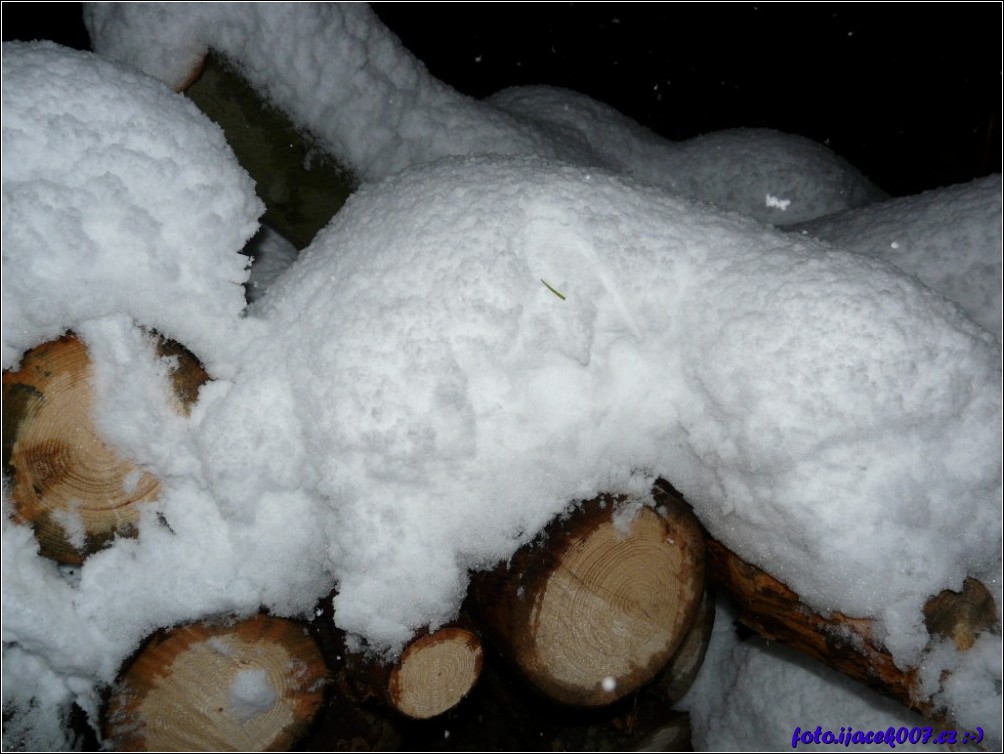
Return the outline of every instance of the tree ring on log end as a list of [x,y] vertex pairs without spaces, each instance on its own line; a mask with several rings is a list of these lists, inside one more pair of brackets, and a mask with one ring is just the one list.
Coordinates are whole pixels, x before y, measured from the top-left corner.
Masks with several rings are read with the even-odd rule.
[[223,750],[287,750],[305,733],[321,704],[327,680],[326,667],[317,644],[300,624],[289,620],[261,615],[233,624],[195,623],[155,635],[122,675],[109,700],[105,729],[107,744],[118,750],[178,751]]
[[573,540],[538,596],[530,617],[532,642],[528,644],[532,655],[519,661],[540,688],[559,701],[586,706],[606,705],[637,689],[663,667],[681,643],[690,626],[703,591],[703,553],[693,542],[701,540],[696,526],[676,525],[649,508],[641,508],[624,534],[612,521],[602,523],[580,538]]
[[391,673],[389,687],[392,704],[403,714],[416,719],[427,719],[440,715],[457,705],[470,691],[480,675],[483,657],[481,642],[471,631],[457,627],[448,627],[419,638],[406,648]]
[[[80,564],[87,555],[109,545],[118,536],[134,536],[139,519],[138,504],[157,499],[160,484],[154,476],[123,457],[101,439],[93,418],[93,368],[85,345],[71,333],[26,352],[19,370],[3,374],[3,474],[10,480],[16,520],[32,525],[43,555],[66,564]],[[209,379],[196,358],[179,344],[159,338],[158,355],[173,359],[171,400],[177,412],[185,414],[197,396],[198,387]]]

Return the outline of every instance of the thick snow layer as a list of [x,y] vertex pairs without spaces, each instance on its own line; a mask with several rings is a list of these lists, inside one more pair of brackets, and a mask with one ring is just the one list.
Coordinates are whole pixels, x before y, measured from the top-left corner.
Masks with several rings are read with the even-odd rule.
[[12,366],[24,350],[54,337],[76,322],[122,312],[183,342],[209,362],[223,358],[234,325],[243,308],[247,258],[237,253],[256,229],[261,207],[248,174],[237,164],[220,130],[187,101],[157,82],[86,53],[75,53],[52,44],[4,44],[2,77],[3,129],[3,265],[16,273],[2,276],[3,368]]
[[[967,572],[989,576],[997,566],[999,431],[999,353],[996,341],[945,300],[881,262],[830,250],[739,218],[723,216],[605,175],[535,162],[462,160],[420,170],[360,192],[260,303],[272,328],[287,335],[256,348],[255,381],[236,385],[222,405],[245,406],[263,377],[287,386],[284,400],[297,405],[309,474],[339,512],[340,622],[378,642],[396,643],[416,625],[412,612],[434,622],[447,616],[435,608],[462,595],[465,569],[506,555],[572,498],[625,487],[637,489],[655,474],[664,474],[686,494],[712,532],[749,560],[765,566],[818,607],[886,619],[891,649],[913,661],[925,639],[917,623],[921,601],[945,586],[958,587]],[[242,458],[233,471],[235,501],[266,482],[268,449],[255,460]],[[393,521],[384,542],[359,534],[379,521]]]
[[892,200],[822,218],[787,229],[828,241],[841,248],[887,260],[957,303],[975,320],[1000,338],[1002,334],[1002,182],[999,174],[965,184],[929,191],[917,196]]
[[149,4],[97,4],[88,6],[86,18],[96,52],[130,63],[176,87],[184,83],[210,47],[233,61],[252,84],[316,136],[322,144],[363,180],[377,179],[408,166],[447,156],[483,153],[538,156],[615,170],[780,226],[800,222],[879,199],[882,194],[854,168],[821,145],[807,139],[762,129],[737,129],[676,143],[661,138],[607,106],[574,92],[544,86],[508,89],[481,103],[460,94],[434,78],[364,4],[183,4],[153,7]]

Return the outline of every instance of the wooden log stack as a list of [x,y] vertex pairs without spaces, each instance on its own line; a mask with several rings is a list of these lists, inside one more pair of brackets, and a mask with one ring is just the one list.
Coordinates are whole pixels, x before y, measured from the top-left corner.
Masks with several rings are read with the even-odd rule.
[[[474,574],[459,623],[418,633],[397,657],[389,659],[350,651],[334,624],[329,594],[309,632],[299,623],[265,614],[241,621],[209,621],[157,632],[124,670],[111,695],[105,720],[106,747],[128,749],[283,749],[305,740],[313,747],[401,747],[424,726],[459,709],[506,728],[496,735],[514,745],[532,747],[535,742],[507,737],[531,711],[523,698],[543,698],[539,706],[559,725],[541,724],[564,746],[687,746],[687,717],[671,710],[694,681],[710,639],[715,607],[704,578],[736,601],[741,621],[768,639],[785,642],[931,717],[938,713],[920,694],[916,669],[897,667],[866,619],[815,612],[781,582],[741,559],[705,533],[689,507],[668,483],[658,482],[646,504],[609,494],[581,503],[551,523],[536,540],[490,571]],[[26,353],[19,370],[3,375],[4,470],[9,482],[15,519],[33,526],[43,555],[63,563],[77,563],[118,536],[130,536],[138,519],[136,506],[157,496],[158,480],[102,441],[92,419],[91,366],[85,346],[71,334]],[[961,593],[946,591],[931,598],[923,612],[931,637],[951,639],[961,652],[971,648],[979,632],[1000,630],[994,604],[985,586],[968,578]],[[208,376],[184,347],[160,339],[160,353],[176,357],[172,386],[178,412],[187,412]],[[487,744],[472,727],[454,743],[474,748]],[[490,681],[476,688],[484,667]]]

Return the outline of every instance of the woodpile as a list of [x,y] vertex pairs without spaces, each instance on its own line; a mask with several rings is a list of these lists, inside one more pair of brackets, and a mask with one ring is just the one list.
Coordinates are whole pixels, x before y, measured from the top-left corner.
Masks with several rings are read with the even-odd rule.
[[[505,563],[474,575],[459,623],[421,632],[393,659],[352,651],[334,624],[330,594],[310,626],[264,614],[242,621],[210,621],[157,632],[123,671],[107,705],[104,727],[107,747],[126,749],[283,749],[295,745],[396,748],[427,735],[429,721],[449,719],[456,735],[451,746],[484,747],[483,728],[459,721],[460,714],[486,721],[495,740],[530,749],[541,743],[516,734],[529,719],[558,746],[572,748],[686,747],[690,738],[687,716],[671,709],[693,684],[710,641],[715,605],[704,578],[736,603],[740,621],[766,638],[788,644],[931,717],[938,713],[920,693],[917,669],[897,667],[866,619],[811,610],[783,583],[735,555],[705,533],[689,507],[668,483],[658,482],[647,504],[608,494],[576,505]],[[137,505],[157,498],[158,480],[103,442],[93,420],[92,367],[85,346],[69,334],[26,353],[19,369],[3,376],[4,462],[17,519],[33,526],[43,555],[64,563],[77,563],[118,536],[131,536],[138,520]],[[961,592],[944,591],[929,600],[923,612],[931,637],[950,639],[961,652],[972,647],[977,635],[1000,625],[987,587],[968,578]],[[176,409],[185,414],[209,376],[182,346],[160,339],[158,353],[172,358],[171,386]]]

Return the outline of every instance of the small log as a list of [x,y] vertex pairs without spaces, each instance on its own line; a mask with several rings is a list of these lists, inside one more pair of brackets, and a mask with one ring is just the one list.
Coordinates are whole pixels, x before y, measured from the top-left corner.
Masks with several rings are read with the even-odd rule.
[[434,631],[420,631],[392,661],[364,651],[349,651],[344,632],[334,626],[332,594],[324,600],[313,625],[331,667],[335,667],[341,696],[363,704],[372,699],[411,719],[424,720],[438,716],[457,706],[474,688],[483,667],[483,649],[480,639],[469,627],[459,622],[442,627]]
[[455,707],[473,688],[482,670],[483,654],[481,642],[473,632],[460,627],[447,627],[420,637],[407,646],[390,671],[387,686],[387,698],[393,708],[413,719],[428,719],[439,715]]
[[305,628],[294,621],[262,615],[234,623],[199,623],[159,632],[143,647],[113,689],[107,707],[104,730],[107,748],[129,751],[289,750],[306,732],[323,700],[328,675],[320,650]]
[[[890,653],[875,636],[871,619],[849,617],[837,611],[824,616],[807,607],[796,593],[764,571],[744,561],[710,536],[707,541],[709,579],[731,596],[738,607],[739,621],[769,640],[782,642],[810,656],[929,717],[936,717],[937,713],[928,697],[920,691],[917,668],[900,669],[894,662]],[[969,648],[980,631],[993,630],[999,625],[992,600],[985,586],[970,577],[962,594],[946,590],[930,600],[924,608],[929,634],[952,637],[959,649]]]
[[627,501],[607,495],[585,503],[565,520],[554,521],[537,543],[520,549],[509,564],[474,576],[468,599],[469,610],[489,638],[538,690],[561,703],[589,707],[607,705],[638,689],[664,667],[680,645],[692,623],[704,589],[704,553],[702,532],[690,509],[661,484],[653,492],[658,508],[641,507],[625,526],[617,512]]
[[[24,355],[20,369],[3,373],[3,460],[5,476],[10,479],[15,520],[32,525],[43,555],[63,563],[78,564],[89,554],[109,545],[116,536],[135,536],[139,515],[137,504],[157,499],[159,480],[120,455],[100,438],[92,417],[93,396],[91,363],[85,346],[71,333],[59,339],[42,345]],[[199,386],[208,379],[198,360],[180,345],[160,339],[159,354],[176,359],[171,375],[176,410],[186,414],[197,396]]]

